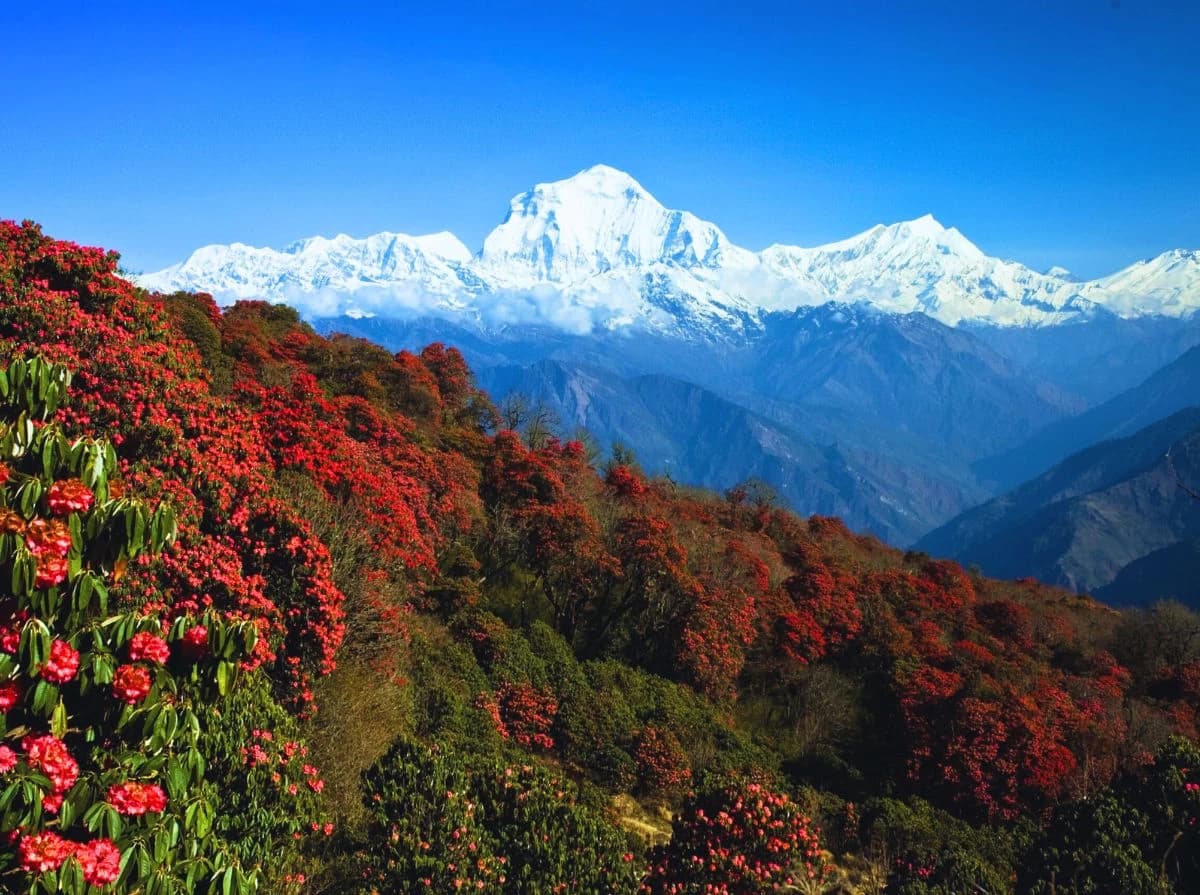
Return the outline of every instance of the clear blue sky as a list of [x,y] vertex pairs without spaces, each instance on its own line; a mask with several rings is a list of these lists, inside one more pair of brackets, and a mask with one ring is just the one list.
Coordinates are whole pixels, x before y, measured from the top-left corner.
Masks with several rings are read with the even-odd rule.
[[735,4],[483,4],[439,12],[398,3],[319,4],[177,3],[0,3],[0,217],[33,217],[57,236],[119,248],[131,270],[157,269],[205,243],[234,241],[278,245],[313,233],[452,230],[473,248],[502,217],[512,194],[602,161],[627,170],[668,206],[687,208],[723,227],[734,241],[755,249],[775,241],[811,245],[930,211],[989,251],[1043,268],[1056,262],[1093,276],[1172,247],[1200,247],[1200,3],[1078,2],[790,3],[738,11]]

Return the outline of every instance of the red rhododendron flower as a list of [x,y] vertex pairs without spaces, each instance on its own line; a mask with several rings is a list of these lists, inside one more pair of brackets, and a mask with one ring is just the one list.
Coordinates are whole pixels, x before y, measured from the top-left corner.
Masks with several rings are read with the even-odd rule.
[[208,645],[208,629],[203,625],[197,625],[188,629],[184,634],[182,639],[186,653],[193,658],[198,658],[206,653]]
[[71,549],[72,539],[68,526],[60,520],[35,519],[26,526],[26,546],[33,555],[39,557],[49,555],[65,558]]
[[133,636],[129,645],[129,657],[131,661],[144,660],[160,664],[166,663],[170,656],[170,649],[166,641],[152,634],[143,632]]
[[138,816],[148,813],[159,813],[166,809],[167,799],[163,789],[155,784],[131,781],[125,783],[111,786],[108,791],[107,800],[119,813],[129,816]]
[[9,624],[0,626],[0,651],[11,655],[16,653],[19,647],[21,632],[21,625],[28,617],[28,612],[20,611],[12,616]]
[[80,657],[79,652],[64,641],[56,640],[52,642],[49,657],[40,670],[41,677],[54,683],[63,684],[73,679],[79,667]]
[[47,813],[53,814],[57,814],[62,805],[64,798],[62,794],[56,793],[53,793],[43,796],[42,803],[43,810]]
[[38,874],[57,870],[73,851],[73,845],[53,831],[44,832],[22,837],[18,846],[19,858],[22,867],[26,872]]
[[8,482],[10,476],[10,472],[7,466],[0,465],[0,487]]
[[22,741],[22,747],[26,753],[30,766],[44,773],[50,780],[55,793],[65,792],[73,786],[78,777],[79,771],[78,765],[61,740],[51,735],[47,734],[39,736],[27,736]]
[[41,556],[37,563],[34,583],[37,588],[42,589],[52,587],[62,583],[67,577],[69,570],[68,561],[62,557],[52,556]]
[[85,512],[90,509],[94,501],[94,494],[81,480],[56,481],[51,487],[48,493],[47,500],[50,510],[57,515],[66,515],[73,512]]
[[98,839],[90,842],[76,845],[74,853],[82,868],[85,881],[94,886],[105,886],[115,881],[120,874],[120,863],[121,853],[119,849],[110,839]]
[[114,672],[112,684],[113,693],[118,699],[131,705],[136,704],[144,699],[148,694],[151,688],[151,677],[149,671],[143,666],[126,664],[118,667]]
[[6,773],[12,770],[18,763],[18,758],[15,752],[9,747],[5,745],[0,745],[0,773]]
[[21,695],[21,687],[16,681],[7,681],[0,685],[0,713],[6,713],[10,711],[19,703]]

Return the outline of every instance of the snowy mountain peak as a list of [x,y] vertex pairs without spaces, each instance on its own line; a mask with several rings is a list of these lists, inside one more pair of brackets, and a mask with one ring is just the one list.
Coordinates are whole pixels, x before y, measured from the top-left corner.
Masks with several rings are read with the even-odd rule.
[[982,251],[954,227],[945,227],[931,214],[927,214],[913,220],[902,222],[881,228],[880,236],[885,238],[877,240],[876,245],[884,245],[888,246],[922,244],[936,247],[940,254],[953,253],[966,258],[979,259],[986,257]]
[[931,213],[927,213],[921,217],[895,225],[907,233],[915,236],[927,238],[937,238],[948,231]]
[[638,268],[663,263],[680,267],[713,266],[723,261],[752,263],[752,254],[732,245],[718,227],[687,212],[667,209],[628,174],[606,165],[596,165],[567,179],[538,185],[512,199],[506,220],[486,237],[480,258],[483,267],[505,281],[516,268],[522,277],[532,275],[540,280],[571,283],[624,268]]
[[609,195],[636,194],[653,199],[641,184],[628,173],[605,164],[597,164],[579,172],[574,176],[555,183],[541,186],[554,186],[565,187],[569,185],[583,192],[591,192],[597,195]]
[[1083,285],[1081,290],[1087,297],[1102,303],[1119,315],[1159,314],[1169,316],[1178,316],[1194,312],[1200,304],[1200,250],[1176,249],[1136,263],[1114,274]]

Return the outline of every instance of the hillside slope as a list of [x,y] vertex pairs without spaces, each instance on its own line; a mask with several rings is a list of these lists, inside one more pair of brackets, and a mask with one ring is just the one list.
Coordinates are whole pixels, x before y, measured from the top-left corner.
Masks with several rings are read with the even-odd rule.
[[[580,424],[592,430],[605,451],[614,439],[633,447],[651,473],[668,472],[681,482],[723,488],[753,476],[766,480],[797,511],[841,515],[852,525],[903,546],[988,496],[968,467],[969,460],[1020,442],[1044,425],[1081,409],[1078,400],[1038,383],[975,336],[918,314],[886,314],[864,306],[831,305],[763,317],[762,331],[743,346],[712,347],[639,334],[565,335],[517,326],[490,338],[432,318],[410,321],[343,318],[319,321],[323,331],[348,330],[395,348],[417,349],[430,338],[456,342],[478,372],[480,382],[498,402],[517,391],[552,408],[569,428]],[[696,437],[696,425],[746,431],[746,420],[758,420],[756,432],[739,441]],[[669,381],[693,395],[708,394],[715,399],[698,404],[665,387]]]
[[[1163,863],[1159,834],[1192,856],[1197,832],[1170,826],[1189,804],[1195,748],[1172,734],[1197,735],[1200,619],[1173,611],[1128,615],[1050,586],[973,576],[954,563],[892,549],[825,516],[800,517],[754,487],[717,495],[649,475],[622,456],[600,464],[569,434],[507,422],[476,385],[460,352],[440,344],[397,354],[357,338],[323,338],[287,307],[247,301],[221,311],[207,295],[142,293],[117,274],[117,256],[48,238],[36,226],[0,222],[0,408],[8,450],[0,474],[4,600],[0,600],[3,748],[0,886],[7,891],[110,890],[234,895],[437,891],[658,893],[790,886],[796,872],[829,888],[875,877],[900,887],[977,885],[1029,893],[1051,875],[1064,815],[1118,800],[1112,815],[1150,818],[1124,853],[1143,876],[1184,872]],[[178,539],[126,513],[140,502],[178,519]],[[156,554],[105,554],[148,533]],[[75,373],[64,404],[53,386],[68,379],[36,354]]]
[[1098,442],[1128,436],[1151,424],[1200,401],[1200,346],[1194,346],[1152,374],[1139,384],[1078,415],[1052,423],[1020,445],[1006,452],[976,462],[973,467],[982,479],[998,483],[1002,487],[1011,487],[1039,473],[1072,454]]
[[[1200,531],[1200,504],[1180,484],[1200,481],[1200,408],[1191,407],[1127,437],[1103,442],[1074,455],[1024,485],[966,513],[922,539],[917,547],[981,566],[987,573],[1003,577],[1032,576],[1079,590],[1092,590],[1109,585],[1125,566],[1153,552],[1172,545]],[[1145,594],[1148,600],[1163,594]]]

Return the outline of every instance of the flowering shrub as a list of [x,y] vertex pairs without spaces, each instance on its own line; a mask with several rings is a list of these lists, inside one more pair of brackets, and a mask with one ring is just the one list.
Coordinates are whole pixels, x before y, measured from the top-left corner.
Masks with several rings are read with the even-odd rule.
[[0,600],[0,678],[4,683],[0,730],[9,731],[0,755],[0,832],[16,849],[0,857],[0,880],[7,891],[84,893],[89,885],[119,892],[191,893],[219,885],[225,891],[250,892],[256,876],[242,870],[212,833],[213,803],[202,791],[204,762],[197,748],[201,708],[232,683],[240,663],[253,653],[258,635],[255,625],[203,617],[214,648],[204,656],[181,647],[200,620],[191,615],[119,610],[109,594],[122,568],[172,544],[176,530],[172,508],[165,500],[152,509],[129,496],[115,477],[118,468],[115,449],[105,442],[67,439],[58,423],[45,421],[63,403],[70,376],[64,368],[37,359],[15,361],[0,371],[0,497],[0,580],[8,585]]
[[1200,745],[1183,737],[1172,737],[1158,752],[1153,763],[1144,773],[1128,781],[1123,789],[1127,800],[1143,811],[1150,820],[1152,840],[1146,850],[1165,871],[1177,891],[1200,891]]
[[418,892],[443,893],[460,891],[502,893],[508,870],[486,843],[477,800],[472,795],[465,766],[453,755],[401,740],[364,775],[364,801],[374,825],[369,848],[363,855],[363,893]]
[[[887,877],[887,891],[910,895],[952,895],[959,892],[983,891],[1000,893],[1010,891],[1007,871],[1014,861],[1012,841],[1000,828],[978,830],[918,799],[904,803],[891,799],[868,802],[862,815],[862,838],[865,852],[877,860]],[[861,835],[855,825],[847,831],[852,838]]]
[[693,779],[687,757],[673,732],[654,726],[647,726],[640,731],[634,746],[634,757],[639,787],[644,792],[672,791],[685,786]]
[[643,866],[632,852],[627,838],[600,816],[578,804],[574,783],[533,764],[493,763],[473,774],[473,785],[486,825],[487,836],[503,867],[509,868],[502,891],[507,895],[529,895],[601,892],[616,895],[637,893]]
[[751,895],[795,889],[800,880],[819,880],[827,873],[817,834],[798,806],[785,794],[772,791],[756,782],[740,785],[732,784],[690,798],[675,819],[671,841],[651,852],[649,868],[642,891],[647,895]]
[[[173,331],[166,313],[117,274],[115,254],[46,238],[35,225],[0,221],[0,342],[7,357],[40,354],[74,371],[71,405],[46,407],[68,437],[105,437],[118,449],[122,484],[153,500],[168,496],[178,522],[175,542],[158,556],[130,557],[112,570],[109,591],[122,606],[197,616],[212,612],[228,622],[253,621],[259,632],[249,664],[271,666],[280,696],[301,708],[311,703],[311,678],[329,671],[343,634],[342,595],[334,586],[327,552],[298,515],[272,492],[273,461],[253,412],[212,395],[193,346]],[[61,522],[94,509],[88,482],[47,482],[46,511],[28,537],[39,558],[30,582],[47,589],[67,579],[66,559],[53,553],[63,537]],[[146,687],[146,663],[129,662],[137,671],[122,671],[120,680],[127,702],[136,705]]]
[[555,742],[550,734],[558,707],[557,699],[551,694],[541,692],[531,684],[516,684],[504,683],[497,689],[497,701],[500,718],[502,722],[500,729],[505,737],[511,736],[519,745],[531,749],[549,750],[554,748]]
[[222,808],[213,819],[213,829],[243,866],[262,867],[266,891],[281,894],[302,890],[303,883],[314,867],[309,853],[321,854],[335,827],[322,808],[324,780],[310,758],[308,746],[302,741],[296,721],[273,700],[268,682],[257,672],[210,713],[198,745],[207,765],[206,784]]

